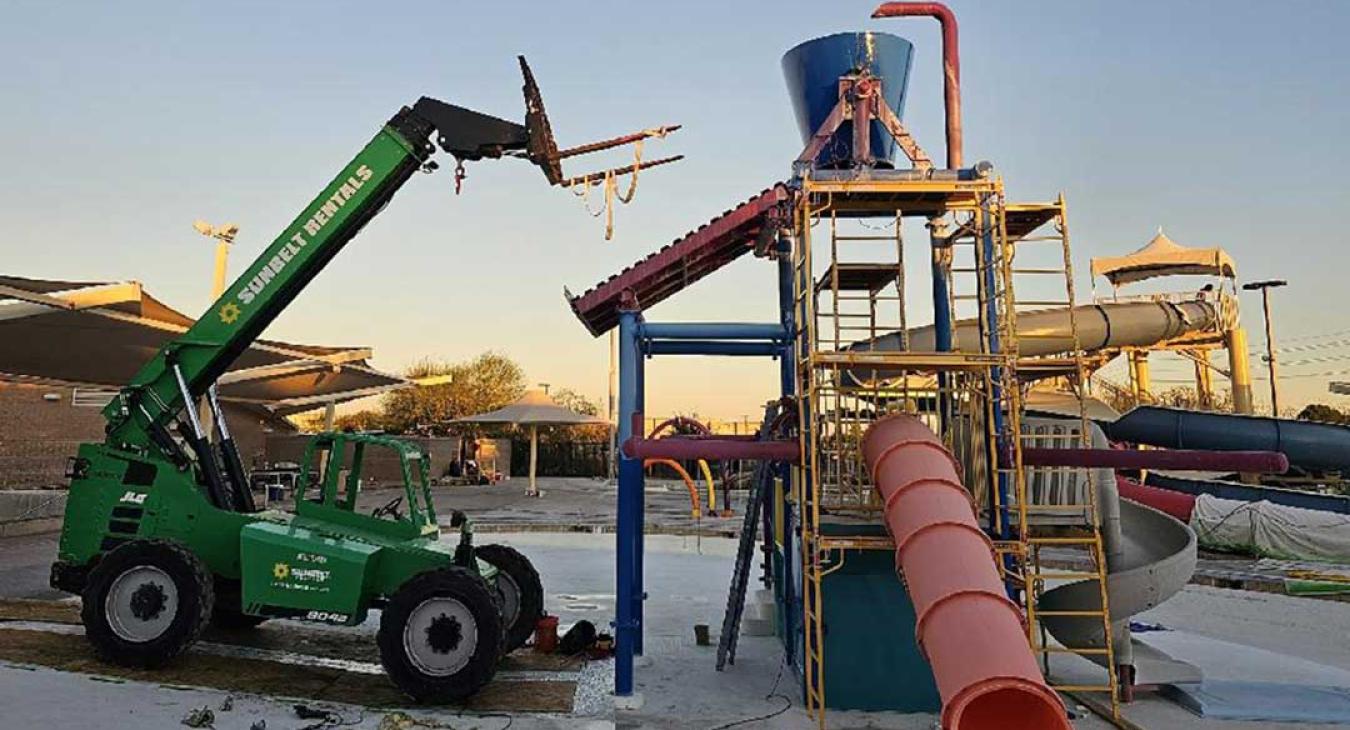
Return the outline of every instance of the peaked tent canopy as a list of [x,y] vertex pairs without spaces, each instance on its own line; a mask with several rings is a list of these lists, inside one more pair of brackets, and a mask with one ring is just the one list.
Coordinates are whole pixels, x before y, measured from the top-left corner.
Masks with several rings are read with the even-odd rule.
[[1091,258],[1092,277],[1103,276],[1115,287],[1156,277],[1176,275],[1210,275],[1228,278],[1236,278],[1235,261],[1222,249],[1217,247],[1200,249],[1181,246],[1170,239],[1159,229],[1158,233],[1143,247],[1125,256],[1117,257]]
[[455,423],[509,424],[530,426],[531,439],[529,485],[527,494],[534,496],[539,494],[536,483],[537,447],[538,425],[588,425],[597,424],[610,425],[608,421],[599,417],[579,413],[559,405],[542,390],[530,390],[513,403],[497,410],[456,419]]

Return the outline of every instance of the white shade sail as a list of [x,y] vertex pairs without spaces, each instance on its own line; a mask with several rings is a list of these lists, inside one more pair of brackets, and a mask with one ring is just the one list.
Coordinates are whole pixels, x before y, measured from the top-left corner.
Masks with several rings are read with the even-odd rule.
[[1103,276],[1114,286],[1136,282],[1156,277],[1178,275],[1209,275],[1231,278],[1236,278],[1235,262],[1222,248],[1190,248],[1177,244],[1160,231],[1143,247],[1126,256],[1091,258],[1092,277]]

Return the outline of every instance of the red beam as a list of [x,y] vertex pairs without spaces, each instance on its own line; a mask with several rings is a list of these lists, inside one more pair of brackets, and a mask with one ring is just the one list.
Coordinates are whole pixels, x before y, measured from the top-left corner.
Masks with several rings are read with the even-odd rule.
[[1269,473],[1284,473],[1289,465],[1287,457],[1280,452],[1254,451],[1153,450],[1045,448],[1022,448],[1023,465],[1040,466],[1130,469],[1163,469],[1201,471],[1227,471]]
[[768,440],[764,441],[749,441],[742,439],[722,437],[687,437],[669,438],[657,439],[628,439],[622,446],[623,454],[628,457],[645,459],[662,458],[679,460],[692,459],[720,460],[729,459],[800,462],[800,449],[797,441]]

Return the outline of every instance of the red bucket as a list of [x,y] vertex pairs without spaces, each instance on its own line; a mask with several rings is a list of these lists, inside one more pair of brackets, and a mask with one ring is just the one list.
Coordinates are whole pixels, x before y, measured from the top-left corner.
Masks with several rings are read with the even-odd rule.
[[545,653],[552,653],[557,650],[558,640],[558,626],[559,622],[557,616],[543,616],[537,621],[534,637],[534,648],[536,652]]

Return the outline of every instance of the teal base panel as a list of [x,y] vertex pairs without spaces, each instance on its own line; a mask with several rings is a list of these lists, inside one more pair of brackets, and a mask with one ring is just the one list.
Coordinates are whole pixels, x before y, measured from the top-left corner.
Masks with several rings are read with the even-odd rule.
[[910,599],[895,573],[893,552],[873,550],[849,550],[846,555],[843,567],[825,576],[823,590],[825,705],[831,709],[914,712],[937,712],[942,704],[930,668],[915,642],[915,612]]

